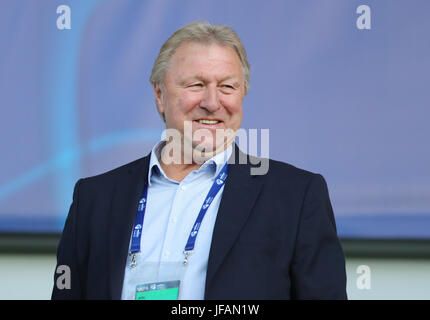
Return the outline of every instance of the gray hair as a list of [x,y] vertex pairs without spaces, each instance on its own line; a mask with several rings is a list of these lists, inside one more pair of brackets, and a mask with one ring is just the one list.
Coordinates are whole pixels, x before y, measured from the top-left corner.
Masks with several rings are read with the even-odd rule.
[[242,69],[245,81],[245,94],[248,92],[250,79],[250,66],[248,62],[245,49],[238,35],[230,27],[221,25],[212,25],[208,22],[204,21],[198,21],[187,25],[176,31],[162,46],[153,66],[152,72],[150,77],[150,81],[153,85],[157,84],[160,88],[164,88],[164,79],[166,71],[169,65],[170,60],[178,47],[185,42],[194,42],[206,44],[216,43],[217,44],[230,47],[235,50],[242,64]]

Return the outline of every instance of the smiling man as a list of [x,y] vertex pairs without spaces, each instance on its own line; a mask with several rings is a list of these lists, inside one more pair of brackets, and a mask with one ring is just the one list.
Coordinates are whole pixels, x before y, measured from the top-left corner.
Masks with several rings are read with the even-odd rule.
[[[255,159],[241,152],[233,141],[242,121],[242,101],[249,88],[249,66],[244,48],[237,34],[229,27],[211,25],[205,22],[196,22],[179,29],[163,45],[154,64],[150,80],[154,90],[157,109],[166,124],[166,136],[154,146],[150,154],[143,158],[101,175],[79,180],[75,187],[73,200],[57,252],[57,264],[69,267],[71,277],[69,287],[61,286],[63,275],[55,274],[52,299],[128,299],[139,300],[162,299],[346,299],[345,259],[337,236],[335,221],[324,177],[281,162],[268,159],[269,169],[265,175],[251,175]],[[236,161],[245,158],[245,163]]]

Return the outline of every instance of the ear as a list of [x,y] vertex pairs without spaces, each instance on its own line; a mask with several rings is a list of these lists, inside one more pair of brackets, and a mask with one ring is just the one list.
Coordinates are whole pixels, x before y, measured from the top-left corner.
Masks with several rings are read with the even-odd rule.
[[159,113],[164,117],[164,110],[163,97],[163,93],[161,87],[157,84],[153,84],[154,91],[157,108]]

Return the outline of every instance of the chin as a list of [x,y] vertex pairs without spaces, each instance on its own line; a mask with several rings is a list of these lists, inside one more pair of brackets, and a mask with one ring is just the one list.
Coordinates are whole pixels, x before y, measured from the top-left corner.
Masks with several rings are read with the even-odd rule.
[[193,150],[195,150],[197,152],[203,152],[208,153],[216,151],[217,147],[218,146],[215,146],[211,143],[193,143]]
[[223,151],[225,146],[221,145],[217,146],[210,143],[199,143],[194,145],[193,146],[193,159],[197,161],[198,162],[203,162],[211,158],[216,154]]

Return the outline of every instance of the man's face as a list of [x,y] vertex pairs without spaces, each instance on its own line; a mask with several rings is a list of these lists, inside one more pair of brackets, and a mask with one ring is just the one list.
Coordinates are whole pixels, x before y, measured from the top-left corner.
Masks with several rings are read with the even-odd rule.
[[[166,123],[166,129],[177,129],[184,139],[184,121],[189,121],[192,125],[193,138],[191,142],[193,149],[205,149],[216,153],[224,149],[224,139],[215,139],[217,129],[230,129],[236,132],[240,127],[242,120],[242,101],[245,94],[244,79],[241,62],[235,51],[231,47],[214,44],[203,44],[188,42],[179,46],[172,57],[164,78],[165,91],[154,85],[158,109],[160,113],[164,114]],[[208,129],[212,135],[204,134],[208,131],[198,129]],[[186,141],[191,137],[185,137]]]

